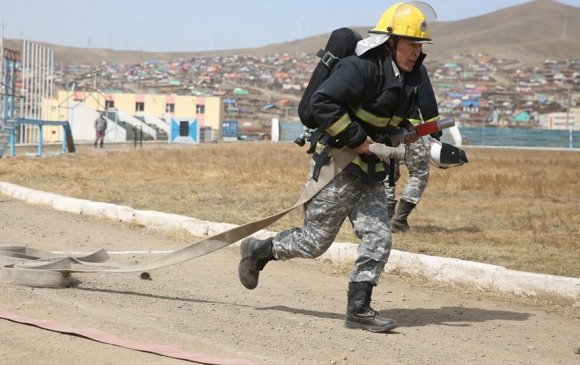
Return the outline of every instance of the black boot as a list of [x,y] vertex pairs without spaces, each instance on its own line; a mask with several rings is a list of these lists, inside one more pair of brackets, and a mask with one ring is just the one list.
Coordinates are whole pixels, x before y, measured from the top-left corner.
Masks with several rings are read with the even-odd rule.
[[259,240],[251,237],[246,239],[241,243],[240,250],[241,258],[238,269],[239,281],[248,289],[253,289],[258,286],[259,273],[265,266],[268,262],[275,259],[272,252],[272,238],[264,240]]
[[402,232],[406,232],[410,230],[410,227],[407,221],[407,219],[412,210],[415,208],[416,204],[407,201],[403,199],[400,199],[399,203],[394,216],[390,221],[390,225],[392,233]]
[[353,329],[361,329],[373,332],[386,332],[396,327],[397,325],[396,321],[382,317],[373,309],[370,306],[373,284],[369,282],[350,282],[348,290],[348,302],[345,323],[345,327]]

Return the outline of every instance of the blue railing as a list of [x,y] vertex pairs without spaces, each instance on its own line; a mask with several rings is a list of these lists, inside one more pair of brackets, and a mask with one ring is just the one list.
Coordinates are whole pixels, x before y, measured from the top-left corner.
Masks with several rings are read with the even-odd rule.
[[[524,128],[466,127],[460,126],[459,130],[463,140],[463,145],[484,146],[519,147],[561,148],[568,149],[573,148],[577,149],[580,148],[580,131],[558,130],[532,129]],[[295,122],[280,122],[280,141],[294,141],[302,132],[302,124]],[[448,130],[444,130],[443,141],[451,144],[455,144]]]
[[466,127],[458,127],[462,136],[464,145],[485,146],[503,146],[526,147],[561,148],[580,148],[580,131],[533,129],[524,128]]

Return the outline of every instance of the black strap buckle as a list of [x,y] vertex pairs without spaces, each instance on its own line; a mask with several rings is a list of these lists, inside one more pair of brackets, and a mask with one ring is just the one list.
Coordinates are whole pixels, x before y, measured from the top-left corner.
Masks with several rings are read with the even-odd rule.
[[329,70],[333,70],[332,69],[340,59],[332,54],[331,52],[320,49],[317,53],[316,55],[321,58],[320,62],[324,64]]

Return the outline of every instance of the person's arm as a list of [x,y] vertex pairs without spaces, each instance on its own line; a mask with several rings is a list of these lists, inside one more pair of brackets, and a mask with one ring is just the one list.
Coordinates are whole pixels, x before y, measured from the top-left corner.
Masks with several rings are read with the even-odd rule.
[[421,76],[422,80],[418,90],[418,99],[419,107],[423,121],[428,122],[439,119],[439,115],[437,102],[433,88],[426,67],[422,65],[421,70]]
[[[423,64],[421,68],[421,73],[422,81],[419,87],[418,92],[418,99],[419,107],[423,121],[428,122],[434,121],[439,119],[438,107],[435,95],[426,67]],[[434,133],[430,136],[438,140],[439,140],[442,135],[441,131]]]

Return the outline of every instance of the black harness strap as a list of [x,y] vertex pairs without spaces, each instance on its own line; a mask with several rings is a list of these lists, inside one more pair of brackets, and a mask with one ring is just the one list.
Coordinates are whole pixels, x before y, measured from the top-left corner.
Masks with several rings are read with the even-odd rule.
[[329,138],[327,134],[324,134],[320,140],[320,142],[324,147],[320,154],[316,153],[313,153],[313,159],[315,163],[312,174],[312,179],[317,182],[321,170],[323,166],[327,164],[329,160],[329,155],[332,149],[332,147],[329,142]]
[[395,171],[396,170],[395,163],[396,163],[395,159],[391,159],[393,158],[389,159],[389,167],[388,180],[389,186],[393,188],[396,186]]

